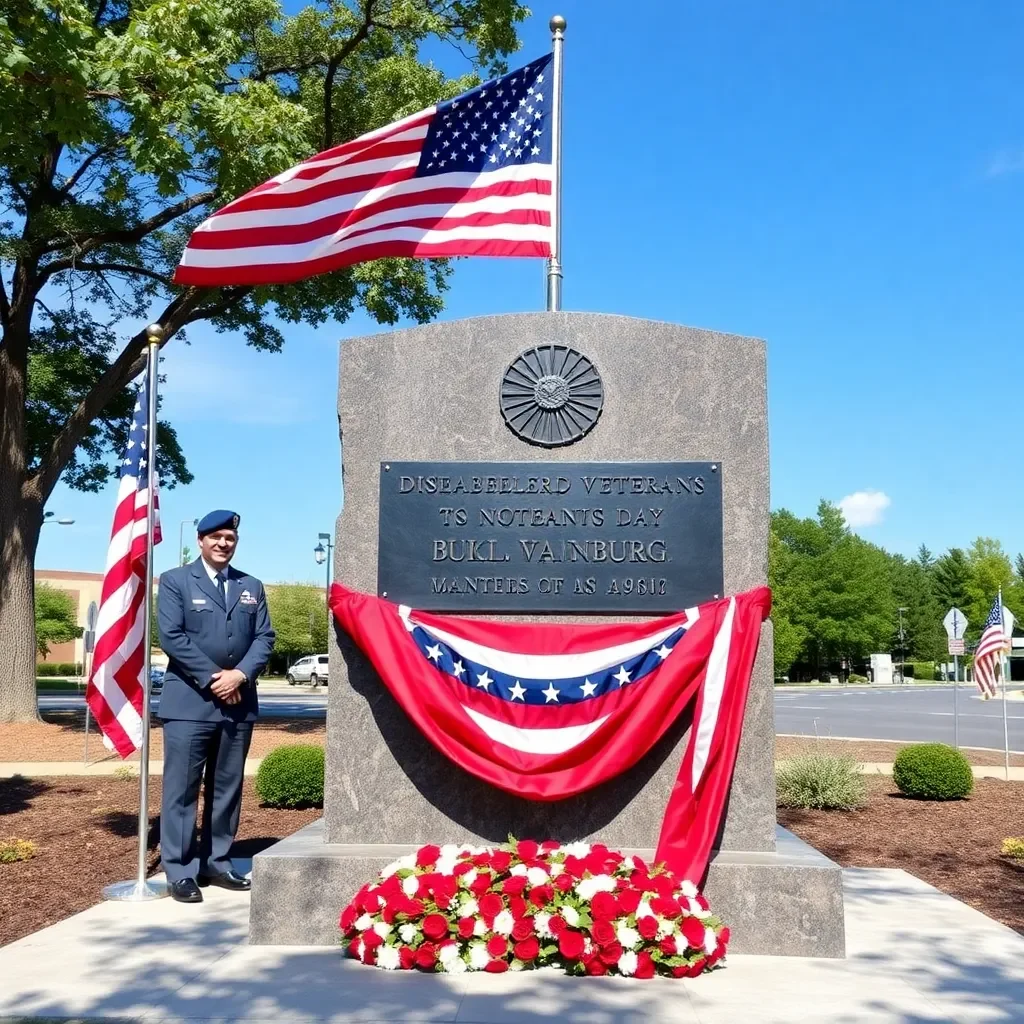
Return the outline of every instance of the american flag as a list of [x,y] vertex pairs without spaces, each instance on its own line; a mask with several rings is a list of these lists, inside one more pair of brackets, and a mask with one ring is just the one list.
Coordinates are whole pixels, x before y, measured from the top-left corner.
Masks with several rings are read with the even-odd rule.
[[[143,688],[147,536],[149,447],[147,433],[148,387],[144,380],[138,391],[125,453],[120,465],[120,481],[97,621],[93,662],[86,694],[87,703],[108,744],[125,758],[141,746],[143,735]],[[154,495],[154,543],[161,541],[158,495]]]
[[979,642],[974,655],[974,678],[985,700],[997,694],[997,669],[1005,652],[1009,646],[1004,630],[1001,595],[996,599],[985,622]]
[[232,202],[201,224],[192,235],[175,274],[176,283],[205,286],[244,285],[290,282],[368,260],[386,257],[514,256],[549,257],[552,237],[551,54],[503,77],[488,82],[464,94],[314,156]]

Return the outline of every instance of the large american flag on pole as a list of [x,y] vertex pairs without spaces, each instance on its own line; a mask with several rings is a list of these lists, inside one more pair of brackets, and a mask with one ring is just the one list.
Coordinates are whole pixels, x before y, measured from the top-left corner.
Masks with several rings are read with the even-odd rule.
[[[93,662],[86,693],[87,703],[106,740],[124,758],[141,746],[143,735],[143,693],[147,540],[149,442],[147,435],[148,388],[144,378],[134,406],[130,431],[120,469],[120,480],[97,622]],[[157,497],[154,493],[154,544],[161,540]]]
[[174,278],[177,283],[204,286],[285,283],[381,257],[550,256],[552,235],[551,54],[463,94],[312,157],[228,204],[200,225],[190,238]]
[[1009,648],[1009,642],[1005,634],[1002,611],[1001,594],[996,599],[984,624],[982,633],[974,655],[974,678],[985,700],[997,695],[998,669],[1004,654]]

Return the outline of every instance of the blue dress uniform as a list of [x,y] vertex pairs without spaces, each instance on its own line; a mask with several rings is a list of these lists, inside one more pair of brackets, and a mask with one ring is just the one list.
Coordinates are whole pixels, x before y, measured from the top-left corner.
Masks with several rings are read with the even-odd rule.
[[[160,574],[158,596],[158,622],[160,645],[168,657],[158,715],[163,720],[164,758],[160,841],[163,865],[169,882],[223,875],[233,870],[228,854],[239,823],[244,765],[258,711],[256,683],[269,658],[274,640],[262,581],[229,566],[223,571],[225,595],[209,574],[201,558],[192,563]],[[210,692],[211,676],[222,669],[239,669],[247,678],[238,691],[240,702],[230,705]],[[218,529],[237,527],[237,515],[224,511],[207,516],[199,525],[199,535]],[[205,766],[204,811],[197,849],[195,838],[196,809]],[[220,516],[229,517],[225,522],[212,522]]]

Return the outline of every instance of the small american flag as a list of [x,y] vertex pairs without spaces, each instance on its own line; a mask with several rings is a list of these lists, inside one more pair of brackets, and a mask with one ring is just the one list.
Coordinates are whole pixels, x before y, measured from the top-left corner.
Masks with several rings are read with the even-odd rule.
[[989,699],[997,694],[997,670],[1000,665],[1003,654],[1007,651],[1009,646],[1004,630],[1001,595],[996,599],[985,622],[980,640],[974,655],[974,678],[984,698]]
[[551,54],[505,76],[488,82],[464,94],[314,156],[232,202],[206,220],[193,232],[174,277],[177,283],[204,286],[247,285],[290,282],[364,261],[386,257],[518,256],[547,257],[552,251]]
[[[97,621],[93,662],[86,694],[87,703],[108,744],[124,759],[141,746],[143,734],[143,689],[147,536],[149,447],[147,433],[148,387],[144,380],[137,395],[126,450],[120,466],[120,481]],[[154,543],[161,541],[157,495],[154,493]]]

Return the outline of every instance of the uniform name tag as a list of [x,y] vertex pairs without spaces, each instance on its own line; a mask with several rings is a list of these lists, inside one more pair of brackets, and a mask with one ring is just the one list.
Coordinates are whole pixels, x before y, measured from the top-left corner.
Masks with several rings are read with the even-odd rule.
[[193,598],[191,603],[195,604],[202,605],[206,603],[206,599],[199,599]]

